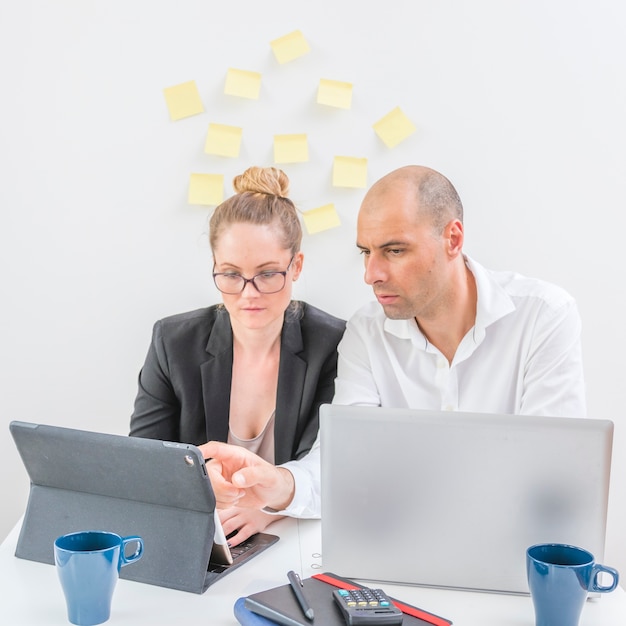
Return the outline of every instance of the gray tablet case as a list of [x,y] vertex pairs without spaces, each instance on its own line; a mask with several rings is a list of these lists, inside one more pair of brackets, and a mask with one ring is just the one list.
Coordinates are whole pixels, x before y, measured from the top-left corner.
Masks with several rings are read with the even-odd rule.
[[[197,447],[191,445],[92,432],[54,426],[12,421],[10,430],[31,481],[30,492],[16,551],[18,558],[54,564],[53,542],[61,534],[91,529],[112,531],[122,536],[139,535],[144,539],[145,552],[140,561],[119,571],[122,578],[201,594],[219,578],[242,564],[243,560],[229,567],[211,567],[210,558],[213,545],[215,500],[202,455]],[[261,533],[256,536],[256,549],[247,552],[252,556],[277,541],[277,536]]]

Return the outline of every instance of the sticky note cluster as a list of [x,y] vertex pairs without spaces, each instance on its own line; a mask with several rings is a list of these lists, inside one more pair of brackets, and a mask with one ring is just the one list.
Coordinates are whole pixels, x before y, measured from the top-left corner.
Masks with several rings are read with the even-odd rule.
[[[233,159],[240,157],[244,131],[242,126],[211,121],[208,126],[204,146],[205,154]],[[192,80],[163,89],[170,120],[176,121],[202,114],[205,110],[196,81]],[[361,189],[367,187],[368,159],[361,156],[334,155],[332,166],[332,186],[336,188]],[[188,188],[188,204],[216,206],[224,199],[224,176],[220,173],[190,173]],[[400,107],[396,107],[370,126],[382,142],[389,148],[393,148],[417,131],[416,127]],[[247,69],[227,67],[223,91],[225,96],[254,101],[261,98],[263,81],[261,73]],[[279,165],[309,163],[309,136],[305,133],[282,134],[278,132],[273,135],[273,162]],[[324,77],[319,79],[315,103],[328,109],[350,110],[353,105],[353,83]],[[281,65],[289,63],[310,53],[311,47],[301,31],[297,30],[270,41],[270,47],[277,62]],[[309,235],[340,226],[341,222],[334,204],[328,203],[303,213],[303,220]],[[344,115],[331,112],[327,115]]]

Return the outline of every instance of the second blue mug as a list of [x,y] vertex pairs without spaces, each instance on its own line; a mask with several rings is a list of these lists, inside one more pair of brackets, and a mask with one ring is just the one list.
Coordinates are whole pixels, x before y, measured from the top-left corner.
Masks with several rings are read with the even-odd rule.
[[[535,612],[536,626],[577,626],[588,592],[604,593],[613,591],[617,587],[620,574],[613,568],[595,563],[594,556],[587,550],[566,544],[548,543],[528,547],[526,557],[528,581]],[[600,584],[599,577],[602,572],[609,574],[612,578],[611,584],[604,586]]]

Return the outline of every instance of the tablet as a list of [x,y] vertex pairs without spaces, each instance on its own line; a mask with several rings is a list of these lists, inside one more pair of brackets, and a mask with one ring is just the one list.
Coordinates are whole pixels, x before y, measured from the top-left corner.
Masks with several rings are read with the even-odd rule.
[[122,568],[120,577],[161,586],[199,593],[276,542],[279,537],[261,532],[248,540],[249,549],[238,549],[236,557],[229,549],[216,513],[215,500],[202,454],[194,445],[94,432],[42,424],[12,421],[10,430],[31,481],[29,497],[16,550],[16,557],[54,564],[53,542],[58,536],[75,531],[92,529],[107,530],[123,536],[138,535],[144,539],[144,557],[131,568]]

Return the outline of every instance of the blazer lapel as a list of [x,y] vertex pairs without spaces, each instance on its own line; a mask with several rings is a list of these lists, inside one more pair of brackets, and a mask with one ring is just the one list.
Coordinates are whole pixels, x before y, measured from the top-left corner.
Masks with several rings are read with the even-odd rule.
[[207,440],[227,441],[228,433],[230,394],[232,374],[233,350],[232,346],[233,342],[229,314],[225,311],[220,311],[217,316],[206,347],[208,359],[201,367],[202,390],[206,423]]
[[298,355],[303,349],[303,344],[299,320],[288,319],[289,313],[287,313],[282,333],[275,424],[275,464],[279,464],[290,461],[300,419],[305,419],[300,414],[300,408],[307,366],[305,361]]

